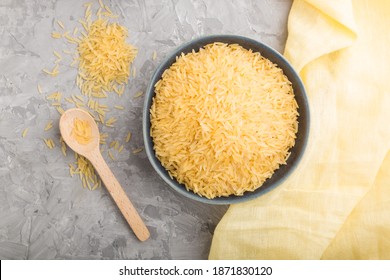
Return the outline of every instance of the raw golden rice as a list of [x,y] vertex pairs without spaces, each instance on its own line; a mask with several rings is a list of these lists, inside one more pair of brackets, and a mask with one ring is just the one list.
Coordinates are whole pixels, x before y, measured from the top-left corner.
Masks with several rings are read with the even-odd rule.
[[172,177],[198,195],[210,198],[233,195],[241,196],[247,191],[253,191],[261,186],[281,165],[286,163],[290,148],[294,146],[298,125],[297,121],[298,107],[290,82],[279,67],[257,53],[235,44],[214,43],[206,46],[198,51],[177,57],[176,62],[162,74],[162,79],[155,84],[155,94],[150,111],[152,136],[156,155]]
[[56,21],[56,22],[60,28],[64,30],[65,28],[64,24],[59,20]]
[[78,43],[79,63],[79,71],[80,83],[79,87],[84,95],[91,96],[92,92],[113,91],[116,86],[126,83],[130,75],[129,68],[137,53],[137,49],[126,42],[127,34],[127,28],[115,23],[110,23],[106,20],[101,19],[97,19],[88,26],[85,22],[81,21],[86,30],[86,36],[80,39]]
[[62,97],[62,93],[61,93],[57,91],[58,92],[55,92],[51,94],[46,97],[47,100],[51,100],[60,101]]
[[137,154],[143,151],[143,148],[138,148],[133,150],[133,154]]
[[45,139],[43,139],[45,143],[49,149],[53,149],[55,147],[55,143],[54,142],[51,138],[47,139],[43,138]]
[[137,98],[142,96],[144,94],[142,93],[144,92],[141,91],[137,92],[134,96],[134,98]]
[[[106,18],[116,18],[111,9],[100,0],[97,14],[97,20],[92,21],[92,2],[85,3],[84,19],[79,19],[80,26],[67,31],[63,22],[56,20],[56,24],[64,31],[51,33],[51,37],[57,39],[63,38],[67,42],[76,45],[76,51],[62,49],[62,53],[72,55],[70,66],[78,65],[79,73],[76,77],[76,84],[83,95],[68,95],[65,99],[68,106],[72,103],[74,107],[88,109],[93,118],[105,125],[105,114],[110,111],[107,105],[101,104],[91,98],[107,98],[107,92],[115,92],[119,97],[123,94],[129,77],[131,74],[130,67],[137,53],[137,49],[126,42],[128,34],[126,28],[116,23],[109,23]],[[101,181],[96,175],[92,166],[89,161],[75,153],[75,163],[68,166],[70,175],[78,174],[84,187],[93,190],[101,186]],[[65,112],[61,105],[62,94],[57,91],[46,96],[46,99],[51,101],[51,105],[61,114]],[[59,73],[59,62],[63,60],[60,51],[52,51],[56,59],[53,69],[42,69],[44,73],[56,77]],[[53,149],[55,144],[52,138],[43,139],[49,149]],[[103,132],[100,136],[100,144],[106,145],[107,134]],[[62,153],[66,157],[66,144],[60,139]],[[109,118],[107,126],[113,127],[117,119]],[[123,148],[118,142],[114,147],[119,153]],[[53,126],[51,121],[45,126],[45,131],[50,130]],[[39,93],[43,93],[42,87],[38,83],[37,88]],[[116,109],[124,110],[123,106],[115,105]],[[25,138],[28,129],[21,134]],[[87,101],[84,97],[85,95],[90,97]]]
[[125,141],[127,144],[130,140],[132,135],[131,132],[128,132],[128,133],[126,137]]
[[37,87],[38,92],[41,94],[43,93],[43,92],[42,88],[40,84],[38,84]]
[[57,106],[55,107],[58,112],[60,115],[64,114],[65,110],[61,107],[59,106]]
[[25,128],[22,133],[22,137],[25,138],[27,135],[29,128]]
[[45,125],[44,131],[46,131],[50,130],[53,126],[53,121],[49,121],[46,126]]
[[53,37],[51,38],[58,39],[62,38],[62,34],[58,32],[52,32],[51,36]]
[[92,129],[90,124],[87,120],[83,120],[76,118],[75,117],[73,124],[73,126],[71,134],[74,139],[80,144],[85,145],[91,142],[92,140]]

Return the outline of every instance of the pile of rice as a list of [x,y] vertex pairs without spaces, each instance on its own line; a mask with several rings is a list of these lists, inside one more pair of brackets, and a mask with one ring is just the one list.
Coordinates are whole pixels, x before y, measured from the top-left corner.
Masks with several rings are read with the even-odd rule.
[[270,178],[279,166],[286,163],[290,148],[294,146],[298,125],[298,107],[290,82],[279,67],[257,53],[248,50],[236,44],[212,43],[197,51],[176,58],[176,62],[164,72],[161,79],[155,84],[155,94],[150,111],[151,121],[151,135],[153,139],[156,156],[172,177],[198,195],[210,198],[233,195],[242,195],[246,191],[253,191],[261,186],[267,178]]
[[[72,22],[65,23],[56,18],[57,28],[51,33],[51,37],[56,40],[60,39],[67,43],[67,49],[52,51],[55,57],[54,68],[41,70],[48,75],[60,78],[61,69],[75,66],[79,69],[75,81],[82,94],[72,94],[57,91],[47,94],[48,88],[37,85],[38,93],[44,96],[58,112],[61,116],[67,108],[72,107],[82,108],[88,111],[104,130],[103,125],[107,128],[113,128],[118,120],[114,117],[108,117],[111,113],[111,109],[124,110],[123,106],[119,104],[112,106],[104,103],[113,101],[111,93],[116,93],[119,97],[124,94],[126,85],[131,75],[135,78],[136,74],[136,69],[133,63],[138,51],[136,47],[127,43],[128,31],[126,27],[111,21],[111,19],[118,18],[103,1],[99,0],[96,8],[96,1],[83,4],[85,8],[84,17],[79,19],[77,25],[73,27],[73,31],[64,27]],[[69,172],[71,176],[78,175],[84,188],[95,189],[101,186],[101,181],[91,163],[81,155],[75,153],[75,163],[69,163]],[[132,133],[127,134],[126,140],[121,143],[114,139],[108,147],[106,142],[109,133],[103,132],[100,136],[101,151],[105,150],[109,158],[115,161],[124,148],[124,142],[129,143]],[[79,144],[86,144],[91,141],[91,132],[86,123],[80,120],[73,125],[77,128],[72,132]],[[42,138],[49,149],[56,148],[56,142],[51,138]],[[61,136],[59,140],[62,154],[67,157],[67,147]],[[53,122],[51,119],[44,128],[45,133],[53,128]],[[144,148],[134,148],[133,154],[141,152]],[[22,133],[23,138],[27,136],[28,127]],[[134,97],[139,97],[143,94],[138,92]],[[68,58],[72,58],[72,62],[68,64]],[[153,55],[154,60],[157,56],[156,51]],[[69,57],[62,57],[62,53]]]
[[114,91],[121,95],[124,89],[124,84],[127,84],[130,74],[130,66],[137,54],[137,49],[126,42],[128,31],[125,27],[115,23],[109,23],[107,19],[98,19],[88,25],[87,34],[83,36],[78,44],[79,62],[78,84],[83,94],[91,96],[92,92],[101,93],[107,91]]

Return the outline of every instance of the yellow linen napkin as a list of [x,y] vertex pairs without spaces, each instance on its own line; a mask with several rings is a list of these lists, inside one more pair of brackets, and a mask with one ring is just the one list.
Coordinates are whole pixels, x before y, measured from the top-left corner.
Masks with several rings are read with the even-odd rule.
[[283,185],[255,200],[231,206],[216,228],[212,242],[209,259],[390,259],[390,154],[386,156],[390,143],[390,130],[387,125],[390,120],[390,53],[388,49],[390,39],[389,24],[390,1],[384,0],[295,0],[289,16],[288,27],[289,36],[286,44],[285,55],[299,73],[307,90],[311,112],[311,126],[309,142],[305,155],[297,169]]

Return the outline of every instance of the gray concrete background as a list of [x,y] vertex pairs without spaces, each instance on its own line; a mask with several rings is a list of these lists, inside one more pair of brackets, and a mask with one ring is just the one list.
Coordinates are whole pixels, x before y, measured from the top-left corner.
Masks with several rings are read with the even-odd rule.
[[[133,98],[136,92],[145,90],[152,73],[162,59],[177,46],[197,36],[211,34],[235,34],[247,36],[265,42],[282,53],[287,34],[286,27],[291,0],[224,1],[220,0],[146,0],[118,0],[104,1],[119,18],[115,20],[129,29],[129,42],[140,50],[134,62],[137,73],[136,77],[130,79],[124,95],[119,99],[114,93],[101,103],[109,105],[123,105],[125,110],[112,110],[110,115],[119,119],[114,128],[104,128],[105,133],[109,133],[108,143],[114,140],[123,141],[128,131],[133,131],[133,138],[114,162],[104,153],[103,155],[140,213],[151,232],[151,238],[143,244],[136,239],[109,196],[104,187],[93,191],[84,189],[78,177],[70,177],[68,164],[73,162],[73,154],[68,150],[67,158],[63,156],[59,147],[58,113],[44,97],[57,90],[65,96],[79,93],[75,80],[77,69],[69,66],[71,59],[64,59],[60,64],[60,75],[54,78],[41,73],[43,68],[52,68],[55,58],[52,51],[74,50],[75,46],[64,41],[51,38],[51,31],[61,30],[54,20],[60,19],[71,32],[75,26],[81,27],[77,20],[84,16],[84,1],[74,0],[0,0],[0,259],[206,259],[215,228],[228,206],[212,206],[189,200],[170,189],[154,172],[144,152],[134,155],[131,150],[142,146],[141,121],[143,98]],[[42,139],[51,137],[58,146],[52,150],[48,149]],[[53,120],[54,127],[45,133],[44,128],[49,120]],[[38,94],[37,83],[42,86],[44,94]],[[24,139],[22,133],[25,128],[30,128]],[[157,60],[152,59],[153,51],[157,51]],[[96,8],[99,1],[93,1]]]

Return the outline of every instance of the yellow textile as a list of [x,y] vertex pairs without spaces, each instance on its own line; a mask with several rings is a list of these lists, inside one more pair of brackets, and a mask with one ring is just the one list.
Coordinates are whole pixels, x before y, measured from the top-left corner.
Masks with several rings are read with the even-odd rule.
[[255,200],[231,206],[216,228],[212,242],[209,259],[390,259],[390,154],[386,156],[390,146],[390,53],[388,49],[390,45],[390,16],[390,0],[295,0],[290,12],[288,24],[289,37],[286,44],[285,55],[302,77],[308,94],[311,113],[310,137],[306,153],[297,169],[283,185]]

